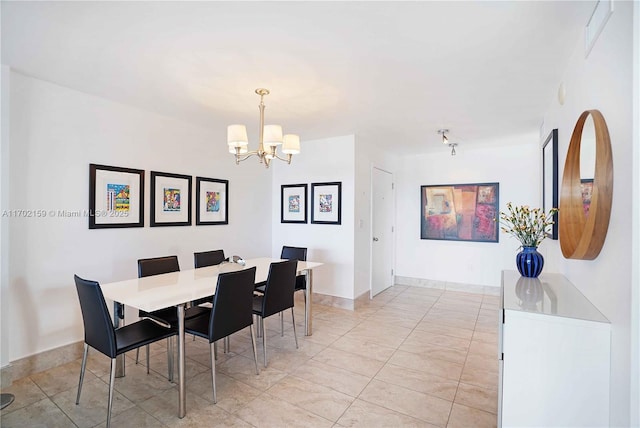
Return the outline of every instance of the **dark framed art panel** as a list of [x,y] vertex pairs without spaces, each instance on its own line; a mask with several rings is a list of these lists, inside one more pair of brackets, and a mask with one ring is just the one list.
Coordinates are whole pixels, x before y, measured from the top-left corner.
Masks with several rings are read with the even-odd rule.
[[196,225],[223,225],[228,224],[228,209],[229,195],[228,193],[229,181],[220,179],[200,177],[196,177]]
[[337,225],[341,224],[341,182],[326,182],[324,183],[311,183],[311,190],[312,205],[311,212],[311,223],[316,224],[332,224]]
[[191,225],[191,194],[192,177],[187,175],[175,174],[155,171],[151,171],[150,200],[151,209],[150,216],[150,224],[152,227],[161,226],[187,226]]
[[290,185],[281,185],[281,223],[307,223],[307,184],[292,184]]
[[473,183],[469,184],[435,185],[421,185],[421,239],[486,242],[499,242],[498,224],[495,220],[499,214],[499,183]]
[[[543,212],[546,213],[552,208],[557,208],[559,203],[558,196],[558,129],[553,129],[543,144],[542,149],[543,173]],[[553,217],[553,225],[550,233],[547,233],[547,237],[556,240],[558,239],[558,213],[556,212]]]
[[89,181],[89,229],[139,227],[144,227],[144,170],[94,164],[90,164]]

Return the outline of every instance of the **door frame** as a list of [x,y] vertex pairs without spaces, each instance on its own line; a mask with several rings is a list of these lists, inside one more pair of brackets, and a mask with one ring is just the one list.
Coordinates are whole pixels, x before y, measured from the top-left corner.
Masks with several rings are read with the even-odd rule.
[[373,197],[374,193],[373,189],[374,183],[373,177],[374,169],[387,173],[391,175],[392,185],[392,226],[393,230],[392,239],[392,261],[391,263],[394,274],[393,275],[395,278],[396,245],[397,228],[396,225],[396,207],[397,203],[395,183],[395,174],[387,169],[376,165],[375,163],[370,163],[370,197],[369,199],[370,205],[369,209],[370,213],[369,223],[370,221],[369,236],[369,297],[370,301],[374,297],[373,294],[373,223],[374,211],[373,207],[374,203]]

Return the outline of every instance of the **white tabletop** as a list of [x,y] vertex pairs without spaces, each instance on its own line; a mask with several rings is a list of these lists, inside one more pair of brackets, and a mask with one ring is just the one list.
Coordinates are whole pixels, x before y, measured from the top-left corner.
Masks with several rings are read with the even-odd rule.
[[[100,284],[105,298],[149,312],[189,302],[214,294],[219,273],[242,270],[256,266],[256,283],[266,281],[270,263],[282,261],[278,259],[265,258],[247,259],[245,266],[234,263],[225,263],[214,266],[164,274],[109,283]],[[324,263],[299,261],[297,267],[298,273],[320,266]]]

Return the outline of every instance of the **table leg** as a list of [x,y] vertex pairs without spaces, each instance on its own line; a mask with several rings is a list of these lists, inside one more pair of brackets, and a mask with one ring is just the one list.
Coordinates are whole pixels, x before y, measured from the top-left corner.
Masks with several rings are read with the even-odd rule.
[[185,377],[185,347],[184,314],[185,309],[183,304],[177,305],[178,327],[178,361],[179,383],[179,418],[183,418],[186,413]]
[[313,290],[312,281],[312,270],[308,268],[305,272],[306,283],[305,302],[305,336],[312,336],[312,294]]
[[[124,305],[118,302],[114,301],[114,309],[113,313],[114,321],[114,326],[117,330],[121,325],[121,319],[124,325]],[[116,364],[115,377],[120,378],[125,376],[125,354],[123,353],[116,357]]]

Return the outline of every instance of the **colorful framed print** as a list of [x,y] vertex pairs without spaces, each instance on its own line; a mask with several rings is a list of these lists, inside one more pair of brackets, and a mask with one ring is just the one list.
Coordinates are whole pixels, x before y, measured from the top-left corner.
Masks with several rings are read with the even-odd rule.
[[144,227],[144,170],[133,169],[102,165],[90,164],[89,185],[89,229],[139,227]]
[[594,178],[589,179],[581,179],[580,182],[582,198],[584,214],[586,218],[588,216],[592,199],[593,190],[593,186]]
[[[542,148],[543,164],[543,212],[547,213],[552,208],[558,208],[558,129],[553,129],[543,144]],[[547,233],[547,237],[556,240],[558,239],[558,213],[556,212],[553,217],[554,223],[550,232]]]
[[150,206],[151,204],[150,223],[151,227],[162,226],[187,226],[191,225],[191,192],[192,176],[152,171],[151,174]]
[[228,189],[229,181],[225,180],[210,178],[196,177],[196,225],[221,225],[228,224]]
[[498,224],[495,220],[499,214],[499,183],[475,183],[473,184],[441,185],[434,186],[426,185],[421,187],[421,239],[490,242],[499,242],[499,229]]
[[307,223],[307,184],[295,184],[291,185],[281,185],[281,223]]
[[341,182],[329,182],[325,183],[311,183],[312,208],[311,215],[311,223],[316,224],[333,224],[337,225],[341,224]]

